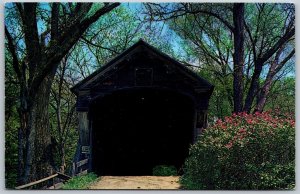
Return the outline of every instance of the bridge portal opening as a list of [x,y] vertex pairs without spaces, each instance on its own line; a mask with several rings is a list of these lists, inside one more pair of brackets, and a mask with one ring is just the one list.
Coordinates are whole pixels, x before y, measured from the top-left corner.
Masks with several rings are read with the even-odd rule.
[[127,175],[152,175],[152,168],[158,165],[174,165],[179,171],[188,155],[189,147],[193,140],[194,119],[195,109],[193,100],[189,97],[173,91],[150,89],[138,89],[136,90],[129,90],[117,91],[96,100],[91,104],[92,146],[92,171],[100,175],[112,175],[116,176]]

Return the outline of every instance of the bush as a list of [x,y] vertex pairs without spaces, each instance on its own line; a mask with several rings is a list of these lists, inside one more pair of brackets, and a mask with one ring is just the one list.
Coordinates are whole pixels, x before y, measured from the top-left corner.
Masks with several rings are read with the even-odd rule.
[[98,180],[98,176],[96,174],[92,173],[88,173],[88,174],[81,176],[76,176],[69,180],[63,185],[62,189],[68,189],[66,190],[75,189],[86,189],[93,183]]
[[218,120],[216,124],[206,129],[198,140],[190,149],[190,155],[187,159],[184,166],[184,174],[181,178],[181,183],[185,189],[240,189],[244,190],[257,189],[293,189],[295,186],[295,122],[293,116],[289,115],[280,115],[278,111],[276,115],[270,112],[258,113],[251,115],[244,113],[227,117],[223,120]]
[[156,165],[153,169],[153,175],[156,176],[176,176],[177,174],[177,170],[175,166],[159,165],[157,167]]

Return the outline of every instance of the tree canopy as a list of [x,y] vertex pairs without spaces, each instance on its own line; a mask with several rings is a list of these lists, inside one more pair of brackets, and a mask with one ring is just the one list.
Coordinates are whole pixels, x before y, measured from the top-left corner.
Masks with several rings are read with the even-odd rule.
[[68,172],[75,152],[78,136],[75,103],[76,99],[69,89],[74,85],[111,59],[135,43],[141,38],[162,51],[177,59],[214,85],[215,89],[210,102],[209,121],[229,115],[234,112],[248,112],[263,111],[280,107],[284,111],[295,111],[295,8],[293,4],[281,3],[272,4],[262,3],[85,3],[65,2],[63,3],[6,3],[5,8],[5,106],[6,186],[12,187],[45,177],[55,170]]

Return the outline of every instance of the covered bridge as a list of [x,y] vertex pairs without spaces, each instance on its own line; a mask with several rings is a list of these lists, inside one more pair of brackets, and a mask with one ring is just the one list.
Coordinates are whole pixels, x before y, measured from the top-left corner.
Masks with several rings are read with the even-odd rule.
[[100,175],[151,175],[153,167],[157,165],[173,165],[180,169],[187,155],[189,147],[195,140],[202,128],[206,128],[208,103],[213,90],[212,85],[182,64],[141,40],[73,87],[72,91],[77,95],[77,110],[79,117],[79,132],[80,136],[75,159],[75,163],[88,158],[85,168]]

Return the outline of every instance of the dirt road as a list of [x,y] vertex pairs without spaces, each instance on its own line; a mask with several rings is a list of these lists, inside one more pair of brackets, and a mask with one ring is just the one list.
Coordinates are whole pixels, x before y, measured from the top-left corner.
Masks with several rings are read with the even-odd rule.
[[100,180],[89,187],[89,189],[157,189],[155,190],[164,189],[179,189],[180,187],[179,180],[179,176],[126,176],[102,176]]

